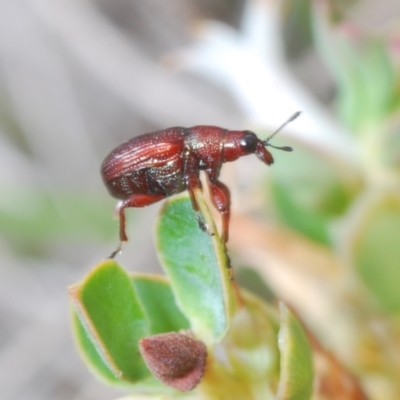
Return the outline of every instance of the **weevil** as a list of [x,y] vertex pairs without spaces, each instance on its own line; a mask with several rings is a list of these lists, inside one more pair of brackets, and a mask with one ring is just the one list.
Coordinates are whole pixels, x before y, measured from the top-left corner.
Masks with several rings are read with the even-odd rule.
[[222,218],[222,228],[221,239],[225,245],[229,240],[230,195],[228,187],[218,180],[223,163],[234,161],[243,156],[254,154],[265,164],[270,165],[275,161],[266,147],[292,152],[292,147],[276,147],[269,142],[281,129],[300,115],[300,112],[296,112],[270,136],[264,140],[259,139],[253,131],[241,131],[229,130],[214,126],[174,127],[134,137],[116,148],[106,157],[101,166],[101,174],[105,185],[112,196],[120,200],[117,209],[119,220],[119,236],[120,242],[117,248],[110,256],[111,259],[121,250],[122,244],[128,240],[125,228],[125,209],[131,207],[144,207],[181,192],[187,190],[200,228],[207,233],[212,234],[201,216],[194,193],[194,189],[201,188],[200,171],[205,171],[212,202]]

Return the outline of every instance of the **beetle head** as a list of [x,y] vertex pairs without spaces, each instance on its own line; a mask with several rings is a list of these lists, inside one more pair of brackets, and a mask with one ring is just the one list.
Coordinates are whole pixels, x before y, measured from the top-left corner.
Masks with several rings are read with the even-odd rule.
[[243,156],[255,153],[259,147],[259,146],[264,147],[262,143],[254,133],[250,131],[227,131],[226,135],[223,142],[223,162],[227,162],[234,161],[239,158]]
[[271,154],[265,147],[270,147],[287,152],[291,152],[293,149],[288,146],[282,146],[282,147],[271,145],[270,140],[289,123],[297,118],[302,112],[298,111],[291,116],[274,132],[266,139],[262,141],[251,131],[245,131],[241,132],[242,136],[237,140],[237,153],[239,154],[237,158],[241,156],[253,153],[262,161],[270,166],[274,162],[273,158]]
[[240,157],[251,154],[255,154],[259,160],[269,165],[271,165],[274,161],[272,154],[265,147],[271,147],[285,151],[292,151],[292,148],[286,146],[282,147],[278,147],[268,143],[275,133],[265,140],[259,139],[254,132],[245,130],[247,131],[230,131],[224,145],[224,162],[233,161]]

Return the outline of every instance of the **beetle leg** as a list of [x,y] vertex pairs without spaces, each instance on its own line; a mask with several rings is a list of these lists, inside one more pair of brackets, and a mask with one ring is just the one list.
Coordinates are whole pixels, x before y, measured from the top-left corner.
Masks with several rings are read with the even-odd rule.
[[125,208],[136,207],[144,207],[152,204],[156,202],[161,200],[166,197],[164,194],[153,195],[143,194],[135,194],[130,197],[122,202],[118,203],[117,208],[119,219],[119,234],[120,242],[117,248],[111,254],[108,258],[114,258],[121,250],[123,243],[128,241],[125,229],[125,223],[126,221],[124,212]]
[[201,190],[201,183],[199,178],[194,173],[189,175],[185,176],[185,182],[192,204],[194,210],[196,215],[196,219],[201,230],[211,236],[215,233],[211,231],[209,227],[202,218],[197,201],[195,197],[194,190],[199,188]]
[[222,229],[221,240],[225,243],[227,243],[229,238],[229,231],[230,209],[230,194],[229,190],[227,186],[221,182],[217,180],[213,180],[207,175],[208,179],[207,180],[210,191],[211,197],[213,204],[222,217]]
[[211,196],[212,202],[215,207],[220,214],[222,218],[222,230],[221,239],[223,243],[227,260],[227,267],[229,270],[229,274],[230,280],[233,280],[233,272],[230,259],[228,253],[226,244],[229,238],[229,231],[230,209],[230,193],[228,187],[220,181],[211,179],[207,173],[207,180]]

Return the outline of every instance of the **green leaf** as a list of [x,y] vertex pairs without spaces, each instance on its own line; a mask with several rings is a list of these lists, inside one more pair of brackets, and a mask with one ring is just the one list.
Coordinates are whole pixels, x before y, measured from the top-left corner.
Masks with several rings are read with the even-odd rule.
[[[229,279],[225,252],[218,235],[210,236],[199,228],[189,197],[185,194],[169,199],[164,205],[157,224],[157,245],[161,261],[169,278],[178,306],[189,320],[192,329],[198,337],[207,343],[214,343],[219,341],[226,333],[233,310],[233,296]],[[200,192],[196,192],[196,196],[204,219],[212,231],[216,233],[216,229]]]
[[[240,291],[243,307],[238,310],[234,317],[229,331],[222,343],[225,347],[227,360],[229,360],[229,364],[225,364],[227,375],[232,381],[234,375],[239,376],[242,382],[242,390],[246,388],[245,381],[252,386],[260,388],[265,398],[269,398],[270,387],[267,392],[266,385],[270,385],[272,380],[275,384],[278,371],[277,367],[279,363],[279,353],[276,342],[279,326],[279,316],[276,308],[269,305],[259,298],[251,293],[241,289]],[[235,398],[234,391],[230,398]]]
[[261,276],[258,271],[253,268],[246,267],[241,265],[235,274],[235,281],[240,285],[241,290],[245,289],[262,299],[268,303],[272,303],[277,299],[273,291],[265,282]]
[[[107,260],[95,267],[81,283],[71,286],[69,290],[75,311],[89,338],[100,357],[93,356],[91,347],[81,347],[82,351],[87,351],[87,360],[97,363],[99,358],[116,377],[129,382],[137,382],[151,375],[140,356],[138,344],[139,340],[149,334],[149,329],[147,319],[139,301],[134,291],[130,276],[115,262],[111,260]],[[105,367],[96,363],[93,368],[103,372]],[[109,375],[105,372],[104,376],[107,380]]]
[[363,117],[364,121],[369,121],[374,122],[374,126],[381,123],[391,112],[391,108],[395,98],[395,89],[396,85],[393,66],[388,54],[387,44],[384,40],[372,38],[366,43],[368,44],[362,55],[363,79],[366,94],[367,104],[367,108],[364,113]]
[[160,276],[140,275],[134,274],[132,280],[135,291],[143,307],[145,313],[149,322],[151,335],[168,332],[178,332],[183,329],[186,330],[190,328],[189,321],[181,312],[177,306],[170,286],[166,279]]
[[383,307],[389,311],[395,312],[400,310],[400,298],[399,294],[400,282],[400,197],[399,193],[389,193],[376,201],[366,205],[364,209],[360,211],[360,217],[356,224],[351,247],[351,254],[356,270],[362,279]]
[[[349,170],[335,160],[329,158],[324,155],[297,145],[296,150],[290,154],[291,162],[279,162],[279,168],[271,168],[272,182],[268,189],[280,218],[285,223],[292,228],[304,234],[310,238],[320,243],[329,245],[331,241],[330,232],[332,221],[344,212],[359,189],[360,183],[357,176],[353,171]],[[276,153],[274,156],[278,163],[283,154]]]
[[299,199],[291,190],[291,189],[276,181],[272,183],[272,191],[275,207],[279,214],[281,220],[290,227],[316,241],[323,244],[329,244],[330,240],[329,236],[328,225],[329,219],[321,213],[311,208],[305,207],[298,201]]
[[363,32],[355,26],[334,24],[330,22],[330,14],[328,9],[319,5],[315,7],[314,20],[314,38],[319,51],[333,75],[337,85],[337,96],[336,103],[341,120],[354,132],[363,133],[369,131],[368,126],[377,127],[390,114],[396,97],[395,90],[396,86],[394,70],[390,59],[385,41],[377,38],[366,36],[370,33]]
[[93,343],[90,339],[82,323],[78,317],[76,312],[72,308],[71,319],[74,338],[81,356],[85,361],[85,363],[94,375],[106,383],[113,385],[121,385],[122,381],[114,374],[103,360]]
[[313,24],[315,45],[331,72],[337,84],[337,102],[338,110],[341,120],[351,129],[355,129],[362,118],[364,113],[366,100],[364,89],[364,84],[360,70],[362,68],[361,61],[357,53],[344,33],[337,29],[330,20],[329,10],[318,2],[315,8]]
[[278,338],[278,344],[281,355],[281,372],[277,396],[277,400],[306,400],[311,398],[313,386],[313,381],[314,377],[312,351],[305,333],[300,323],[289,309],[282,303],[280,303],[281,323]]

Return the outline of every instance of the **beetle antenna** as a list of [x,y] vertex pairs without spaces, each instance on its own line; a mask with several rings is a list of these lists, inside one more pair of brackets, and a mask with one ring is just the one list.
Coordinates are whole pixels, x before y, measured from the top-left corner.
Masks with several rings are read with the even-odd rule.
[[272,138],[279,132],[288,124],[296,119],[301,113],[301,111],[297,111],[291,116],[274,132],[266,139],[263,141],[263,145],[271,147],[277,149],[289,152],[293,151],[293,148],[289,146],[285,146],[279,147],[281,146],[275,146],[269,143]]

